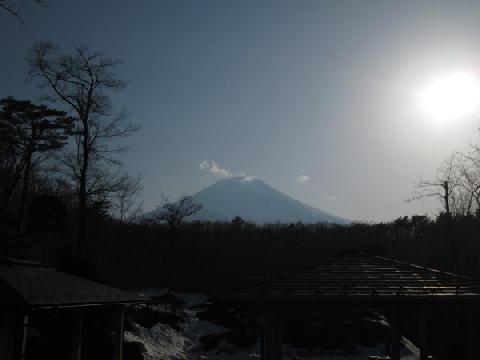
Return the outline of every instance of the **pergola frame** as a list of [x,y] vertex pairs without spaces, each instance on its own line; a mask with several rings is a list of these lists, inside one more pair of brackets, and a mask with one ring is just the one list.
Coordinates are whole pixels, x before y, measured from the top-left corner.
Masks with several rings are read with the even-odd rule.
[[[445,309],[468,308],[473,314],[480,306],[480,282],[474,279],[385,258],[373,256],[351,250],[339,254],[319,264],[275,277],[271,279],[224,294],[218,295],[212,299],[215,303],[255,310],[263,315],[264,323],[262,342],[262,360],[280,360],[282,353],[282,313],[286,310],[312,308],[323,312],[333,308],[358,309],[375,309],[389,316],[391,331],[391,344],[390,355],[393,360],[400,360],[401,341],[399,311],[408,308],[421,309],[417,322],[419,338],[416,345],[420,348],[420,360],[426,360],[432,349],[428,331],[428,319],[438,310]],[[468,333],[468,360],[475,360],[479,358],[478,349],[473,321],[470,317],[464,320]]]
[[[284,320],[281,314],[285,311],[291,311],[292,307],[297,307],[302,309],[309,308],[317,310],[322,310],[327,312],[333,308],[337,309],[340,308],[360,310],[374,310],[380,313],[387,315],[391,329],[391,346],[389,356],[394,360],[400,360],[401,340],[399,312],[406,307],[412,306],[412,303],[404,303],[400,302],[383,305],[379,303],[372,303],[371,306],[364,304],[360,305],[354,302],[350,304],[346,303],[340,304],[310,304],[272,305],[271,307],[263,306],[247,306],[248,309],[257,311],[263,315],[263,326],[261,358],[267,360],[281,360],[281,355],[282,337],[284,326]],[[473,311],[480,307],[480,300],[475,302],[469,301],[465,303],[461,302],[446,302],[431,304],[425,303],[424,305],[414,304],[420,307],[419,316],[417,324],[418,328],[419,338],[415,345],[420,349],[420,360],[427,360],[437,349],[433,344],[435,339],[430,336],[428,330],[428,320],[430,316],[434,316],[437,310],[443,310],[463,304]],[[470,317],[464,319],[465,323],[468,328],[468,355],[467,360],[479,360],[478,347],[473,324]],[[240,308],[245,309],[245,304],[237,304]],[[236,304],[230,303],[230,306]]]

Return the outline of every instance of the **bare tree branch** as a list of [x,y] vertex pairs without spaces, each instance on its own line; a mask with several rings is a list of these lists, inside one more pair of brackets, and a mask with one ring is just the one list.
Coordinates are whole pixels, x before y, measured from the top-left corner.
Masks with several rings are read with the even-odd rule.
[[[4,10],[8,13],[16,18],[19,22],[22,28],[25,22],[24,20],[25,14],[23,11],[25,5],[25,1],[19,0],[0,0],[0,9]],[[32,0],[33,3],[40,5],[45,5],[48,3],[47,0]]]
[[410,198],[405,201],[409,202],[432,197],[437,198],[443,203],[444,209],[447,214],[451,214],[451,206],[454,201],[456,190],[460,187],[461,181],[461,175],[459,171],[459,165],[461,161],[461,154],[457,153],[454,153],[445,159],[441,167],[437,169],[436,175],[434,179],[426,180],[420,179],[415,185],[415,189]]
[[202,205],[195,202],[192,196],[186,195],[182,196],[177,202],[173,202],[166,196],[162,193],[162,204],[158,210],[157,214],[155,215],[154,220],[159,221],[164,221],[170,226],[171,230],[175,230],[183,223],[184,219],[194,214],[202,209]]

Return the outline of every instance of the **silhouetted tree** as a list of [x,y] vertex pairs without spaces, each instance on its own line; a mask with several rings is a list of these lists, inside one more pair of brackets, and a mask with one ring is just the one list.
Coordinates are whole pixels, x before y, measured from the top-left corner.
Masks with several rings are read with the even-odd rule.
[[44,105],[36,105],[28,101],[22,101],[9,97],[0,100],[0,136],[4,152],[0,150],[1,162],[9,170],[10,178],[8,182],[0,184],[2,188],[3,197],[2,210],[6,209],[17,183],[22,180],[18,213],[18,221],[21,227],[23,224],[25,207],[32,173],[33,169],[43,161],[49,158],[53,151],[61,149],[67,144],[68,136],[72,128],[72,119],[67,117],[65,112],[49,108]]
[[124,222],[131,222],[139,216],[142,210],[142,203],[138,201],[138,198],[142,189],[141,180],[139,176],[135,178],[132,177],[128,176],[124,180],[124,186],[118,191],[117,191],[111,201],[111,204],[113,215]]
[[452,213],[452,203],[455,204],[457,191],[461,183],[461,175],[459,169],[461,154],[457,153],[454,153],[446,158],[441,167],[437,171],[435,178],[428,180],[421,180],[416,183],[414,192],[411,197],[406,201],[413,201],[432,197],[441,200],[443,204],[445,213],[449,218]]
[[410,200],[415,200],[427,197],[435,197],[443,201],[444,207],[444,211],[437,219],[438,223],[446,225],[443,235],[447,238],[449,245],[448,253],[451,259],[451,265],[455,271],[461,264],[459,255],[461,250],[457,240],[459,233],[462,229],[458,225],[454,227],[452,218],[462,218],[466,216],[470,216],[474,211],[478,214],[480,202],[480,159],[476,150],[468,154],[454,153],[445,159],[442,165],[437,171],[436,177],[432,180],[422,180],[417,184],[414,194]]
[[61,53],[59,48],[50,43],[39,43],[32,47],[28,59],[30,76],[38,80],[40,87],[44,89],[43,99],[65,105],[75,119],[75,134],[76,146],[64,154],[62,161],[70,177],[76,184],[78,191],[78,243],[77,254],[84,257],[87,245],[87,208],[92,197],[94,202],[105,201],[111,193],[121,190],[125,183],[123,173],[111,170],[111,166],[121,164],[112,156],[126,149],[118,145],[117,139],[131,135],[138,130],[139,126],[126,121],[125,111],[114,114],[107,91],[125,88],[125,83],[114,75],[114,69],[120,62],[103,56],[103,53],[93,52],[86,46],[74,46],[72,53]]
[[158,211],[157,215],[155,216],[155,220],[160,221],[165,221],[173,232],[177,230],[179,226],[183,223],[184,219],[194,214],[202,209],[202,205],[195,202],[192,196],[186,195],[182,196],[178,201],[174,202],[170,200],[166,195],[162,195],[162,204]]
[[244,225],[246,222],[243,218],[239,216],[235,216],[231,221],[232,226],[236,227],[240,227]]
[[[22,11],[25,4],[25,1],[19,0],[0,0],[0,9],[4,10],[11,15],[15,17],[19,20],[20,24],[23,25],[24,23],[24,15],[23,11]],[[47,4],[47,0],[33,0],[29,2],[32,2],[36,4],[43,5]]]
[[3,119],[0,112],[0,215],[7,207],[13,192],[20,176],[22,169],[20,165],[20,162],[15,151],[15,145],[14,138],[10,131],[11,127],[8,121]]
[[[169,250],[170,256],[164,258],[167,260],[165,262],[169,264],[166,275],[170,282],[173,278],[173,270],[176,266],[175,262],[177,259],[174,253],[174,246],[177,235],[177,231],[180,226],[183,223],[184,219],[192,215],[201,210],[202,206],[201,204],[195,202],[192,196],[184,195],[176,202],[171,201],[166,195],[162,194],[162,205],[158,208],[154,217],[153,221],[166,222],[170,231],[170,248]],[[166,287],[170,293],[170,284]]]
[[459,185],[463,194],[462,199],[463,201],[458,205],[462,205],[463,210],[463,214],[468,215],[475,213],[480,216],[480,149],[477,145],[470,153],[463,155],[461,163],[459,165],[460,180]]

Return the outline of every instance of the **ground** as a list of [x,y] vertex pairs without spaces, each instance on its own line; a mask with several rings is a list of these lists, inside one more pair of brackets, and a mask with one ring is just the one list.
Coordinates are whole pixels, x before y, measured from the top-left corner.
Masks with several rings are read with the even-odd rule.
[[[176,323],[170,320],[160,319],[158,323],[141,326],[137,321],[130,321],[129,328],[125,335],[125,342],[143,344],[143,360],[157,360],[161,359],[174,360],[206,359],[225,360],[260,359],[260,344],[258,340],[254,345],[247,348],[241,348],[230,343],[223,338],[213,347],[206,350],[203,342],[200,341],[201,337],[210,336],[227,332],[228,329],[208,321],[199,319],[198,315],[200,311],[197,306],[207,301],[207,296],[200,294],[169,293],[183,302],[176,304],[174,312],[180,314],[181,321]],[[368,356],[381,355],[386,347],[382,344],[374,347],[357,347],[355,353],[349,356],[344,356],[334,351],[327,352],[321,349],[309,349],[294,347],[290,344],[283,344],[283,358],[287,360],[299,360],[303,359],[314,360],[366,360]],[[408,339],[402,338],[402,360],[418,360],[418,350]],[[167,292],[162,289],[151,289],[143,291],[148,295],[153,296],[162,296]],[[153,307],[153,311],[165,311],[165,306],[161,305]]]

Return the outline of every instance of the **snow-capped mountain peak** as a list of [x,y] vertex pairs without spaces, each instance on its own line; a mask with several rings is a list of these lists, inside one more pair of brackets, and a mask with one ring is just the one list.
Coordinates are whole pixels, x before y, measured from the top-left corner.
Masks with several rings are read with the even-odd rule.
[[263,181],[253,176],[240,176],[221,179],[193,196],[194,200],[203,205],[202,209],[188,220],[222,220],[229,221],[236,216],[256,223],[291,222],[318,223],[316,222],[346,224],[348,220],[328,213],[294,199],[287,195],[275,189]]

